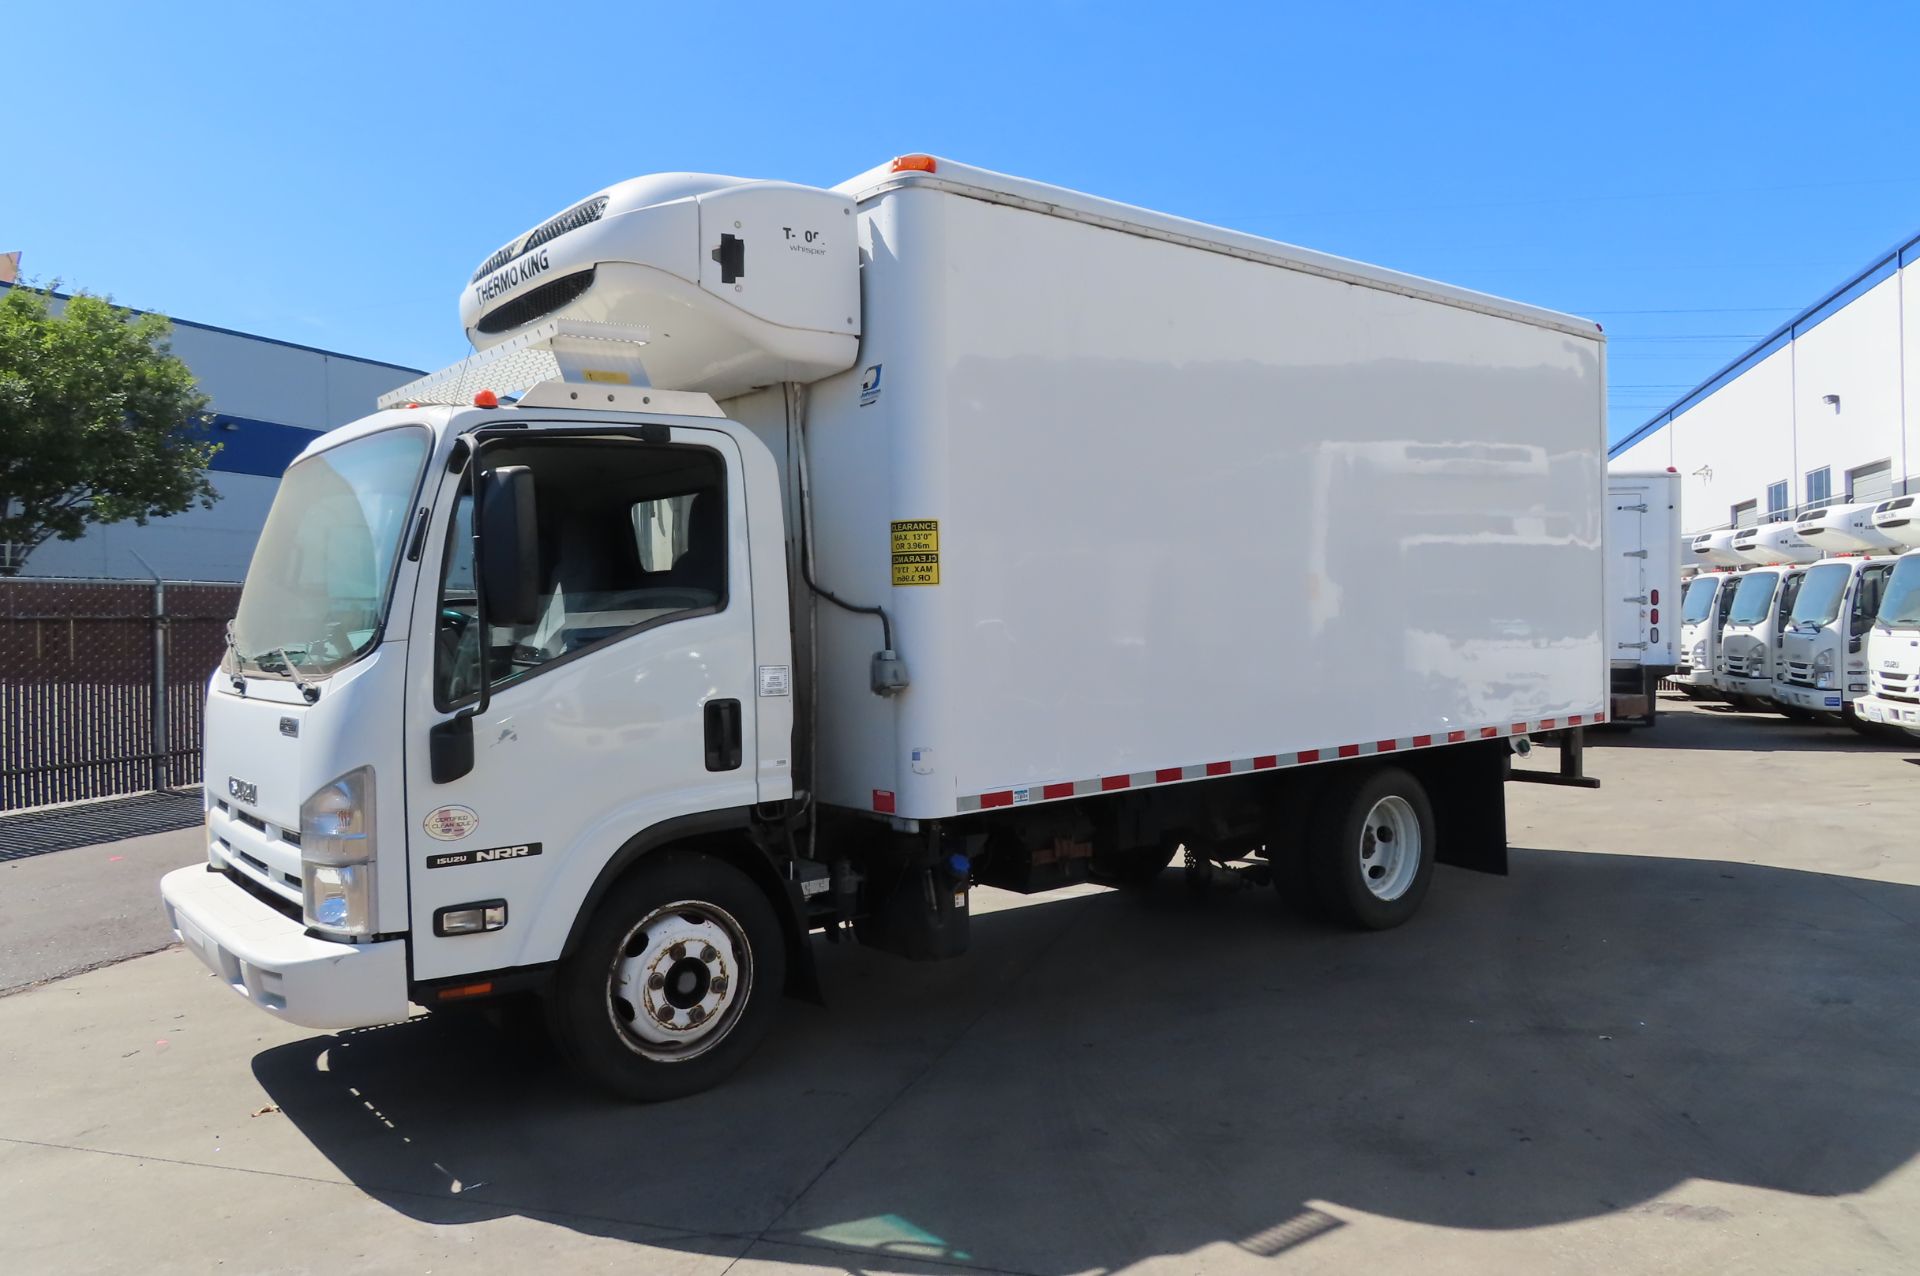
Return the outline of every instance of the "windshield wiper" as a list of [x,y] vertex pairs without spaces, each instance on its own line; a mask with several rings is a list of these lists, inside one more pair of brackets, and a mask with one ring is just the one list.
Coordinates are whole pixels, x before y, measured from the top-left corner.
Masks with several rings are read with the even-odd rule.
[[320,694],[319,688],[301,677],[288,648],[281,646],[250,656],[245,656],[235,650],[236,658],[253,664],[264,673],[284,672],[308,703],[316,702]]
[[286,647],[274,649],[285,665],[289,677],[308,704],[316,702],[320,694],[319,688],[301,678]]
[[244,697],[246,693],[246,683],[243,671],[244,662],[238,651],[233,632],[233,623],[230,619],[224,627],[224,638],[228,656],[232,656],[233,664],[227,675],[237,693]]

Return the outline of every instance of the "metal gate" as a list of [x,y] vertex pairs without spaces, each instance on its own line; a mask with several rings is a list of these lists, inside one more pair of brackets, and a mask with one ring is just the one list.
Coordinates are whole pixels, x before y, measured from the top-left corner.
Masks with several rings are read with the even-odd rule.
[[224,629],[238,603],[238,584],[17,578],[0,580],[0,811],[183,786],[201,779],[202,709],[206,683],[224,652]]

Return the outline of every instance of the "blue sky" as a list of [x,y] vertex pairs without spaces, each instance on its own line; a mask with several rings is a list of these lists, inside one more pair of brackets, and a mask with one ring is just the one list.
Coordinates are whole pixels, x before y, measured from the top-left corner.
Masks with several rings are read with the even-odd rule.
[[432,369],[464,355],[456,295],[475,264],[502,241],[607,182],[644,172],[689,169],[830,184],[902,151],[924,150],[1600,319],[1612,337],[1613,433],[1623,434],[1896,241],[1920,231],[1920,167],[1911,158],[1920,112],[1920,14],[1902,4],[1343,4],[1293,5],[899,4],[121,5],[25,0],[9,9],[0,156],[0,251],[23,249],[27,274],[186,318]]

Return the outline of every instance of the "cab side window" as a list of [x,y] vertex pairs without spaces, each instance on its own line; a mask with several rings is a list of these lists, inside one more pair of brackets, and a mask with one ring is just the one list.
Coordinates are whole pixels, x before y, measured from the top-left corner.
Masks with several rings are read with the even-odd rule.
[[1887,579],[1892,567],[1875,567],[1863,568],[1854,591],[1850,619],[1850,632],[1856,636],[1864,634],[1873,624],[1878,616]]
[[727,492],[723,459],[710,448],[607,440],[554,440],[522,446],[488,448],[485,465],[526,465],[534,474],[542,603],[538,620],[521,626],[490,624],[484,643],[473,620],[475,608],[470,484],[457,498],[443,570],[436,648],[436,701],[447,709],[477,697],[483,662],[494,689],[533,675],[542,668],[658,625],[724,610],[727,600]]

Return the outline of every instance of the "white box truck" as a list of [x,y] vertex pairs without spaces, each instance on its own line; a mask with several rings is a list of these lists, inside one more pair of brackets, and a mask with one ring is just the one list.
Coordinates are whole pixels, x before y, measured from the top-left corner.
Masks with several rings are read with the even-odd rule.
[[[1859,719],[1884,731],[1895,729],[1920,736],[1920,548],[1901,555],[1888,575],[1875,619],[1864,642],[1869,674],[1869,692],[1858,699],[1856,709]],[[1920,544],[1920,496],[1907,495],[1882,502],[1872,513],[1874,531],[1896,544]]]
[[[1899,735],[1901,717],[1888,718],[1884,699],[1876,701],[1877,718],[1860,714],[1857,704],[1874,690],[1871,671],[1893,672],[1883,663],[1877,667],[1868,646],[1899,551],[1920,547],[1911,508],[1916,497],[1898,497],[1877,504],[1836,506],[1801,517],[1800,533],[1808,541],[1835,555],[1810,566],[1786,628],[1775,694],[1781,702],[1829,720],[1841,721],[1865,735]],[[1891,659],[1888,642],[1881,642],[1879,661]]]
[[1608,650],[1611,655],[1611,719],[1617,725],[1634,719],[1650,727],[1656,721],[1658,685],[1676,672],[1679,664],[1679,606],[1682,545],[1680,526],[1680,475],[1671,468],[1663,471],[1609,471],[1607,541]]
[[1413,914],[1439,861],[1505,871],[1504,785],[1516,739],[1604,720],[1604,340],[1593,323],[927,156],[906,156],[831,190],[685,173],[612,185],[508,243],[477,269],[461,303],[474,357],[383,399],[380,412],[319,438],[289,467],[262,535],[206,710],[208,862],[164,879],[165,908],[182,939],[235,990],[284,1021],[335,1030],[505,994],[537,992],[556,1038],[583,1072],[615,1093],[654,1100],[711,1086],[754,1049],[782,991],[815,996],[810,936],[819,931],[923,959],[965,950],[973,884],[1023,889],[1157,874],[1182,847],[1197,874],[1293,882],[1349,924],[1385,928]]

